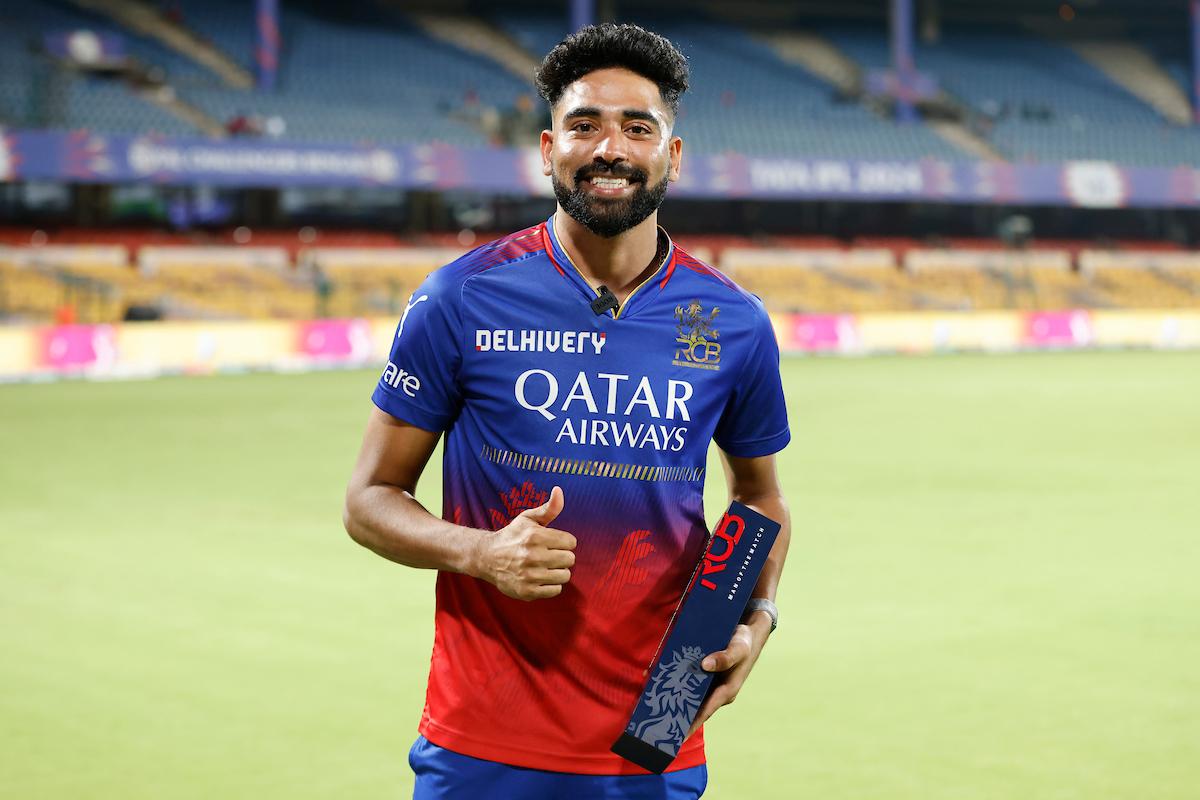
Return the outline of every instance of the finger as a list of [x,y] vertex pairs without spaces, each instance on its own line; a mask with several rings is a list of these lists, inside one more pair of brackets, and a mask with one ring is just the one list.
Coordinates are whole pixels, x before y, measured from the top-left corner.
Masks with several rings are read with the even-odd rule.
[[701,663],[701,668],[708,672],[725,672],[743,661],[749,655],[749,648],[739,640],[733,640],[726,649],[706,656]]
[[721,687],[717,687],[706,699],[699,710],[685,738],[690,738],[725,702],[718,697]]
[[555,550],[570,551],[575,549],[577,545],[577,540],[575,536],[565,531],[553,529],[548,529],[549,536],[544,541],[545,545],[550,549]]
[[534,521],[543,526],[549,525],[561,512],[565,504],[563,493],[560,487],[556,486],[552,490],[550,496],[546,502],[540,506],[525,511],[520,515]]
[[523,599],[530,600],[548,599],[559,595],[563,591],[563,587],[560,583],[553,585],[540,585],[532,589],[526,593]]
[[548,550],[542,566],[548,569],[567,569],[571,568],[575,565],[576,559],[575,555],[572,551],[563,549]]
[[533,582],[544,585],[558,585],[568,583],[572,574],[569,569],[562,568],[560,569],[542,569],[533,571],[528,578]]

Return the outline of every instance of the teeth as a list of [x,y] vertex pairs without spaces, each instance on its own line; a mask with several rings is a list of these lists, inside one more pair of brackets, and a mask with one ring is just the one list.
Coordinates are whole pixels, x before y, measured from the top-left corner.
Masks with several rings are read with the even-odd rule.
[[590,180],[594,185],[600,188],[620,188],[626,186],[628,182],[625,178],[605,178],[595,177]]

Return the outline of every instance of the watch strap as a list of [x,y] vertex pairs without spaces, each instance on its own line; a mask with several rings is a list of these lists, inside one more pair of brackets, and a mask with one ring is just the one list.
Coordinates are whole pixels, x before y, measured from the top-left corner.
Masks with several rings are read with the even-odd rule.
[[770,600],[763,598],[752,598],[747,604],[744,618],[754,612],[761,611],[767,614],[771,621],[771,625],[770,632],[774,632],[778,624],[779,614],[777,606]]

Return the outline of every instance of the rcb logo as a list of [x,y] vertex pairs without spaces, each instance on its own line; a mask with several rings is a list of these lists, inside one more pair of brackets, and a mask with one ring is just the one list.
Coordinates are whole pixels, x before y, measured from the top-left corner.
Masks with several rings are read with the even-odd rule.
[[714,307],[709,314],[705,315],[699,300],[695,299],[686,306],[677,306],[674,314],[676,322],[677,345],[673,365],[700,369],[719,370],[721,346],[715,341],[719,336],[719,332],[712,326],[719,312],[719,307]]

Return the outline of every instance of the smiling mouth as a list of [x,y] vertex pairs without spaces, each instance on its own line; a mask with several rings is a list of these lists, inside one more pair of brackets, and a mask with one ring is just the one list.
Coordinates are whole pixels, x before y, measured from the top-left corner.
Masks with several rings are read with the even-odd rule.
[[609,189],[611,190],[624,188],[630,185],[630,181],[626,178],[621,178],[598,176],[594,176],[586,180],[595,187],[601,189]]

